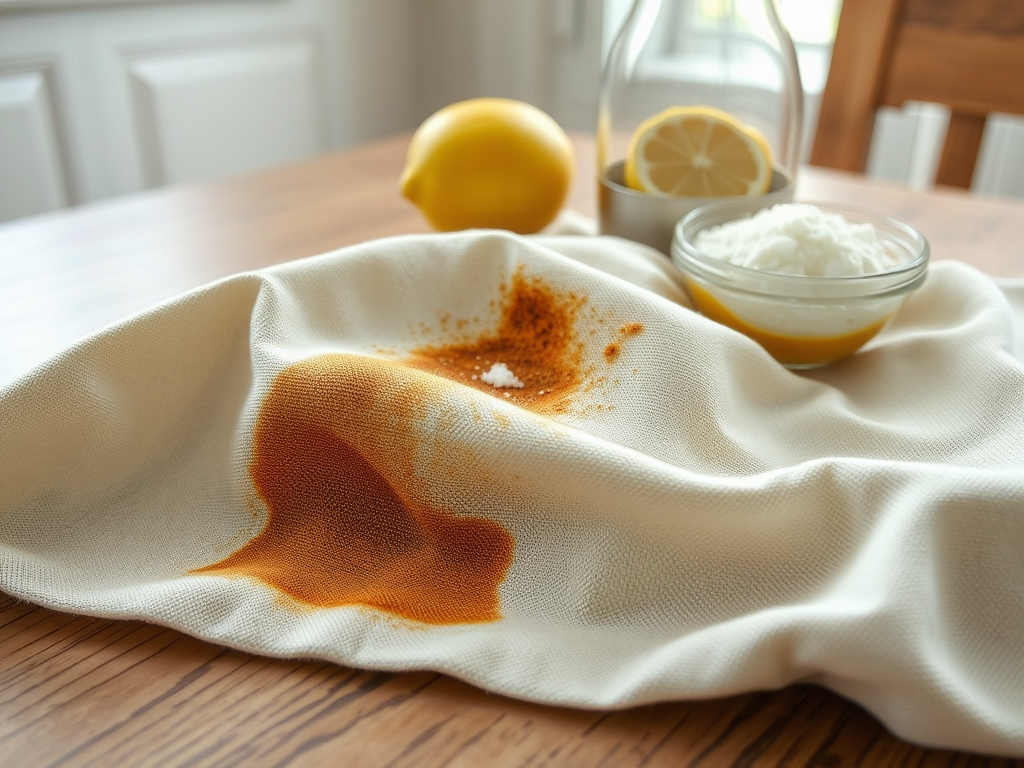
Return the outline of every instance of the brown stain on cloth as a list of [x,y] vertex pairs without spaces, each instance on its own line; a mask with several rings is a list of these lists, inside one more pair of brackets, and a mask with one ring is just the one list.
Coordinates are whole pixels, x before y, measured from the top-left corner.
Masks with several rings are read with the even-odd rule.
[[497,590],[512,562],[514,539],[501,524],[485,518],[464,516],[425,501],[415,490],[416,467],[422,445],[416,425],[427,417],[426,404],[443,396],[434,380],[394,362],[348,354],[327,354],[291,365],[276,377],[261,406],[255,427],[249,474],[269,513],[264,529],[240,549],[220,562],[197,569],[193,573],[256,578],[306,605],[323,608],[351,605],[369,606],[412,620],[437,625],[489,621],[500,618]]
[[[411,620],[438,625],[492,621],[501,618],[498,590],[512,562],[515,542],[509,530],[491,519],[461,515],[426,500],[422,467],[441,464],[471,473],[468,448],[430,429],[430,414],[459,391],[436,376],[462,383],[542,414],[565,413],[584,381],[583,348],[574,328],[577,313],[587,300],[572,293],[556,291],[539,278],[526,276],[520,267],[501,288],[500,317],[495,330],[456,343],[418,347],[403,362],[345,354],[324,354],[289,366],[275,378],[260,407],[254,430],[249,475],[269,514],[262,531],[227,558],[192,573],[256,578],[305,605],[321,608],[356,605],[378,609]],[[497,389],[478,378],[495,362],[504,362],[525,385],[522,389]]]

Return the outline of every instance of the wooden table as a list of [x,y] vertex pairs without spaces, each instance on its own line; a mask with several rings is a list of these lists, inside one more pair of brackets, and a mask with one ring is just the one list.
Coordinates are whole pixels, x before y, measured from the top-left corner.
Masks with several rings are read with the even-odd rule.
[[[264,658],[230,650],[148,623],[76,617],[34,606],[0,594],[0,765],[5,766],[265,766],[439,766],[922,765],[993,766],[1023,763],[910,746],[891,735],[863,709],[819,687],[804,685],[710,701],[670,703],[612,712],[591,712],[527,704],[483,692],[446,676],[428,672],[397,674],[359,671],[328,663]],[[0,226],[0,385],[91,330],[204,282],[373,238],[429,229],[421,217],[395,190],[408,137],[402,136],[237,180],[158,191]],[[985,200],[954,192],[918,192],[808,167],[801,174],[798,197],[880,209],[917,226],[931,240],[934,258],[959,258],[997,276],[1024,275],[1024,202]],[[593,144],[577,136],[581,169],[570,206],[586,214],[595,211]]]

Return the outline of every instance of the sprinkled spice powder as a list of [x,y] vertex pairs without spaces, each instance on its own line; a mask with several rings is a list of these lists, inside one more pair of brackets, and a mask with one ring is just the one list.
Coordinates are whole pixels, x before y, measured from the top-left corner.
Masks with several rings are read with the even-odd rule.
[[256,578],[307,605],[324,608],[360,604],[424,623],[445,624],[492,621],[500,618],[498,588],[512,562],[514,539],[501,524],[484,518],[464,517],[431,505],[409,493],[403,480],[413,476],[417,452],[424,441],[416,423],[425,417],[428,403],[440,401],[442,393],[436,380],[394,362],[351,355],[322,355],[290,366],[276,377],[260,408],[254,431],[249,476],[270,514],[263,530],[243,547],[220,562],[192,572]]
[[[470,341],[445,345],[426,345],[413,350],[406,359],[407,363],[417,368],[464,384],[542,414],[564,413],[570,408],[572,395],[580,389],[584,374],[582,370],[583,346],[576,335],[575,322],[580,308],[586,303],[586,299],[570,292],[558,292],[539,277],[527,277],[521,267],[512,274],[509,284],[502,287],[501,315],[497,328]],[[498,363],[503,363],[524,386],[508,390],[497,388],[483,380],[480,374]]]
[[621,353],[623,343],[625,339],[639,334],[644,330],[644,326],[638,322],[623,324],[617,332],[616,339],[605,347],[604,352],[604,356],[607,362],[614,363],[618,358]]

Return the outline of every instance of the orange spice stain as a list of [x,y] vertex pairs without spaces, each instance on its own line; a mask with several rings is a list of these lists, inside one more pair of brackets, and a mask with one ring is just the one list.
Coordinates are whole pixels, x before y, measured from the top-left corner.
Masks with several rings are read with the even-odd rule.
[[[575,329],[576,318],[587,299],[574,293],[557,291],[539,277],[526,275],[521,266],[512,275],[509,281],[499,286],[500,299],[490,303],[501,314],[496,328],[476,338],[443,345],[425,345],[412,350],[405,360],[407,364],[423,371],[458,381],[503,400],[542,414],[566,413],[572,403],[572,397],[580,388],[586,374],[582,368],[584,349]],[[495,388],[481,379],[482,374],[497,362],[503,363],[525,385],[521,388]]]
[[[416,468],[426,450],[431,465],[438,460],[438,451],[459,449],[423,438],[431,404],[440,402],[446,390],[434,379],[392,361],[345,354],[321,355],[289,366],[276,377],[260,408],[254,430],[249,475],[269,514],[262,531],[227,558],[192,573],[255,578],[308,607],[366,606],[403,618],[434,625],[492,621],[500,618],[498,589],[512,563],[514,540],[507,528],[489,519],[461,516],[430,503],[417,491]],[[448,465],[464,464],[456,457],[448,457]]]
[[613,363],[617,360],[621,353],[625,339],[638,335],[645,329],[641,322],[633,322],[624,324],[619,328],[616,335],[616,339],[607,345],[604,350],[604,357],[609,364]]

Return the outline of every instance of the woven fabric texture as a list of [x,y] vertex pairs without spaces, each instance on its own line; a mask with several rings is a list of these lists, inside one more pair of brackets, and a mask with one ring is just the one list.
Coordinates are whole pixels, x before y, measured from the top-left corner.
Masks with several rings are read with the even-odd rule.
[[[801,375],[783,369],[753,342],[688,310],[675,270],[662,256],[614,238],[467,233],[387,239],[217,282],[96,333],[0,391],[0,589],[64,612],[155,621],[215,642],[260,654],[320,658],[365,668],[441,670],[493,691],[536,701],[603,708],[817,682],[863,704],[899,735],[924,744],[1024,755],[1024,281],[994,280],[956,262],[934,263],[927,281],[882,334],[849,360]],[[497,362],[513,377],[493,386]]]

